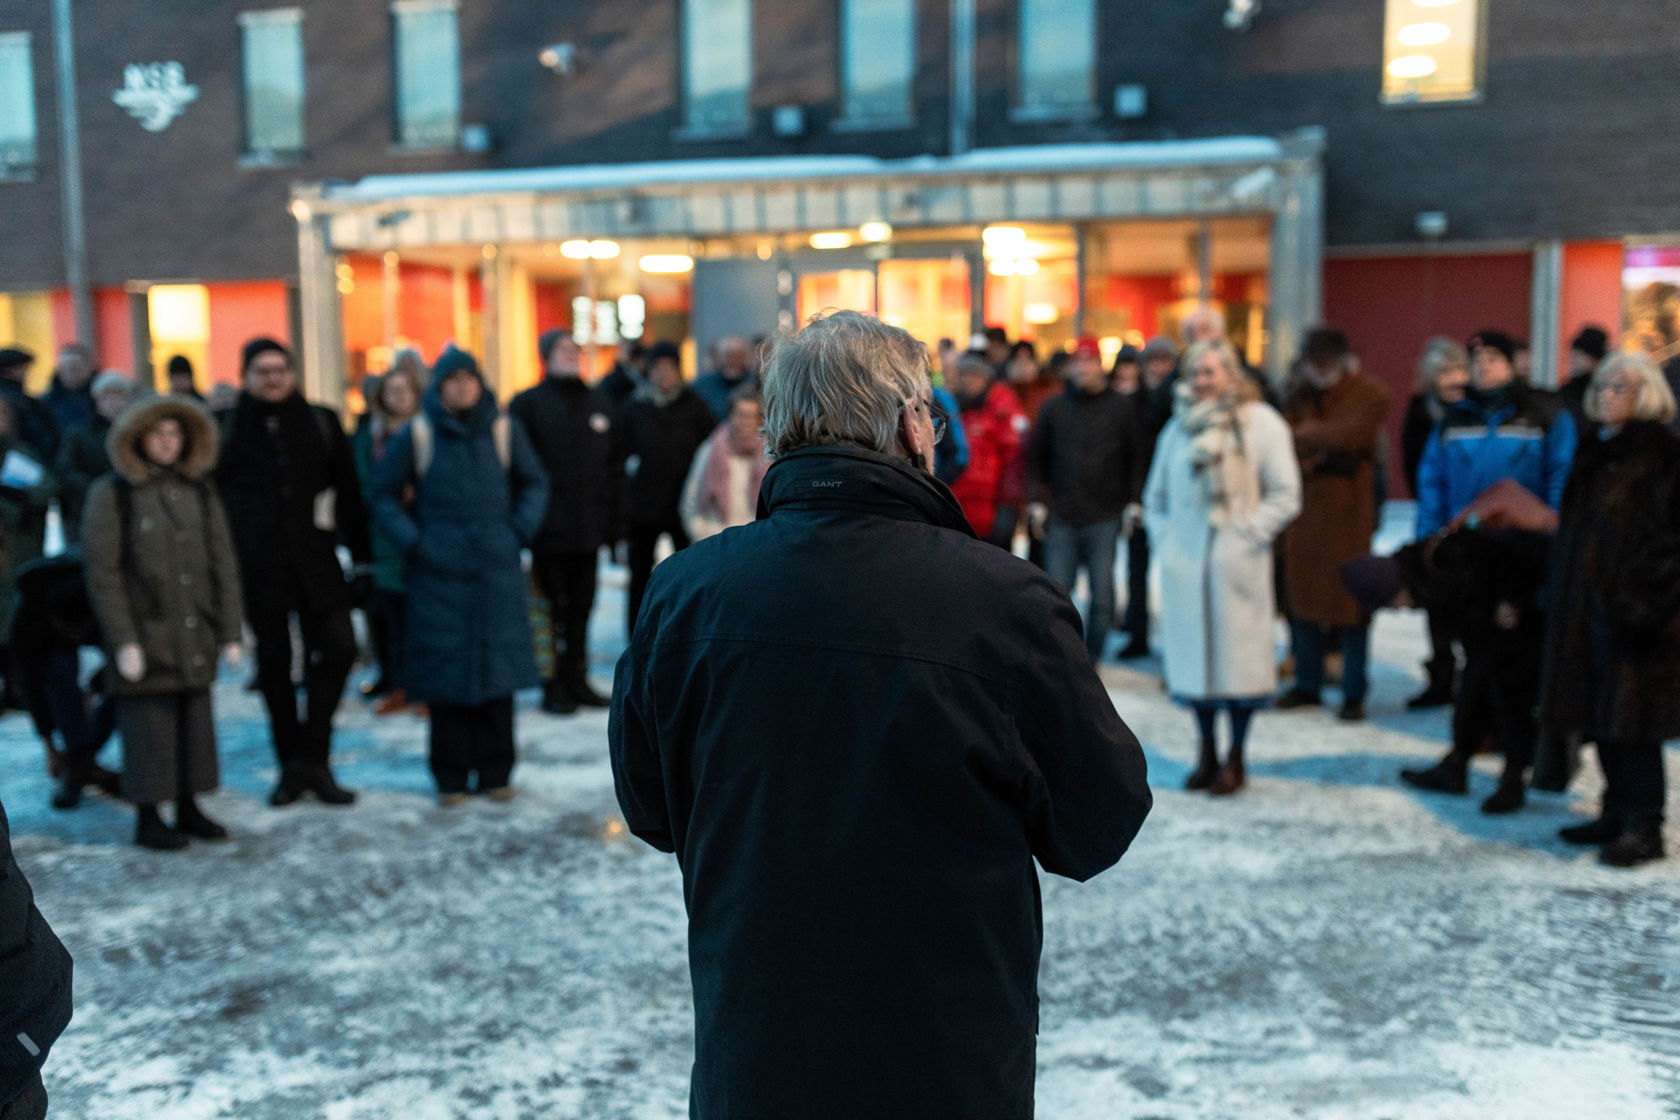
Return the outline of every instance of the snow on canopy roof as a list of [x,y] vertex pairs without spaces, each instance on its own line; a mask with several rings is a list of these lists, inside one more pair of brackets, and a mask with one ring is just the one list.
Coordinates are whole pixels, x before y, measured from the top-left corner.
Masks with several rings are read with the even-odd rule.
[[793,156],[668,161],[368,176],[356,183],[328,185],[324,196],[333,201],[364,202],[413,197],[604,190],[695,184],[911,176],[960,176],[1162,168],[1275,162],[1283,157],[1282,144],[1268,137],[1227,137],[1180,141],[1045,145],[982,149],[955,156],[920,156],[898,161],[865,156]]

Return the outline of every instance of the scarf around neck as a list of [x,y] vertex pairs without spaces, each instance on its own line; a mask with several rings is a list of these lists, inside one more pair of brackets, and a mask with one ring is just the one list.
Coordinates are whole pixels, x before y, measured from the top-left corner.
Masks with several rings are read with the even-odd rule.
[[1224,509],[1234,494],[1238,493],[1248,470],[1239,417],[1241,407],[1245,402],[1239,393],[1232,391],[1213,399],[1201,400],[1196,398],[1187,383],[1181,383],[1175,410],[1178,421],[1189,439],[1189,457],[1198,492],[1204,504],[1213,509]]

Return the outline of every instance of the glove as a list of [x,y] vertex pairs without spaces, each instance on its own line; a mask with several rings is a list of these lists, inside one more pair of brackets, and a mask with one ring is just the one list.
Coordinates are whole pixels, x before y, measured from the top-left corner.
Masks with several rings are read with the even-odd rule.
[[127,643],[116,650],[116,667],[119,674],[124,680],[132,683],[140,681],[146,674],[146,664],[143,649],[138,643]]
[[1049,513],[1046,503],[1035,502],[1028,505],[1029,528],[1033,537],[1040,540],[1044,539]]
[[243,649],[241,643],[233,642],[224,646],[221,652],[223,660],[230,667],[236,668],[240,666],[243,660]]
[[1122,535],[1127,538],[1133,537],[1143,525],[1144,519],[1144,512],[1140,503],[1132,503],[1125,508],[1122,515]]

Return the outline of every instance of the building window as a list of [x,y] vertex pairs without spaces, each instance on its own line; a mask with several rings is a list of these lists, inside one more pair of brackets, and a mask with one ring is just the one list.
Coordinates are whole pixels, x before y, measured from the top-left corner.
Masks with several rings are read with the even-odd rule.
[[27,177],[33,170],[37,161],[36,119],[30,33],[25,32],[0,33],[0,178]]
[[683,0],[684,107],[686,128],[698,132],[742,133],[750,129],[751,43],[751,0]]
[[1095,0],[1021,0],[1019,11],[1018,84],[1018,112],[1030,116],[1084,115],[1094,107],[1094,74],[1096,31]]
[[902,124],[912,120],[916,40],[915,30],[916,0],[842,0],[841,55],[842,112],[845,122],[876,124]]
[[1403,104],[1473,100],[1480,94],[1482,0],[1386,0],[1382,98],[1385,103]]
[[305,140],[304,107],[304,55],[302,35],[302,13],[300,9],[243,12],[239,15],[243,44],[244,120],[245,154],[260,161],[293,156],[303,151]]
[[456,0],[395,0],[392,5],[395,81],[395,131],[397,143],[406,147],[433,149],[457,146],[460,132],[460,51]]

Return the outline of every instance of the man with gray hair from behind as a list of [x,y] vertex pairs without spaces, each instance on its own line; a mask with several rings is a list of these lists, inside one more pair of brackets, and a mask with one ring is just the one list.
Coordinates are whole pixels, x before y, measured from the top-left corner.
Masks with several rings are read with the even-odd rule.
[[776,346],[763,375],[766,449],[773,459],[760,491],[758,520],[699,542],[657,568],[617,675],[608,736],[617,794],[631,832],[676,857],[683,875],[696,1019],[691,1115],[698,1119],[799,1116],[811,1120],[882,1116],[1024,1120],[1032,1116],[1041,922],[1035,860],[1047,871],[1083,881],[1114,864],[1129,847],[1152,804],[1141,749],[1117,714],[1085,651],[1079,617],[1063,590],[1033,566],[975,538],[951,492],[931,474],[938,433],[925,348],[902,329],[847,310],[818,318]]

